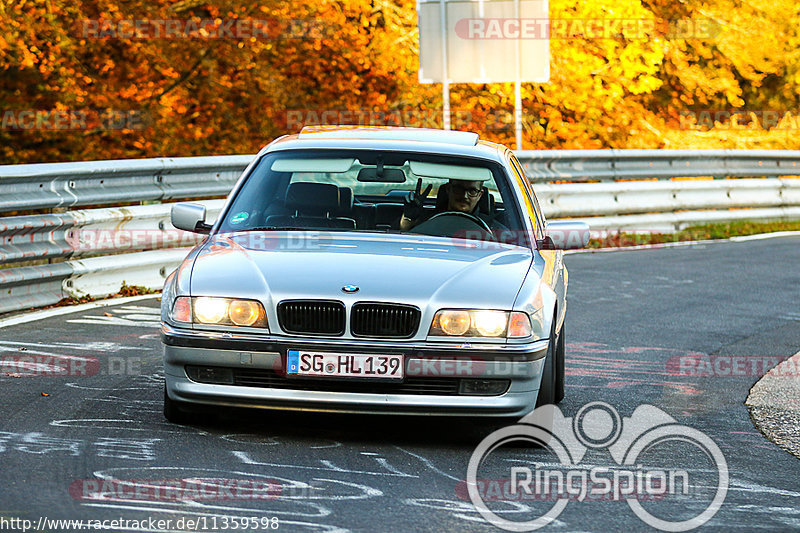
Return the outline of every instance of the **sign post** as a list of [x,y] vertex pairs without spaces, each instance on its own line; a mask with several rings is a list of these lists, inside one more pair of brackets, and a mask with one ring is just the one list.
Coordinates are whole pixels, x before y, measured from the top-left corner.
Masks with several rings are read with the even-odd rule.
[[445,0],[439,0],[440,8],[441,49],[442,51],[442,72],[443,110],[443,129],[447,130],[451,129],[449,86],[448,60],[447,47],[447,21]]
[[[516,150],[522,150],[522,108],[521,85],[521,53],[520,44],[521,38],[516,39],[515,56],[516,78],[514,82],[515,106],[514,116],[515,124],[515,130]],[[514,0],[514,16],[517,21],[521,19],[520,6],[520,0]]]

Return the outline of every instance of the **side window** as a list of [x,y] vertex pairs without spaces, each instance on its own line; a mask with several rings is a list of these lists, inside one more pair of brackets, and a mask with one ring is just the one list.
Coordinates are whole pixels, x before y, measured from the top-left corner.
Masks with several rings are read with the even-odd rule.
[[525,201],[528,215],[534,228],[537,239],[542,238],[543,230],[537,211],[537,206],[534,201],[530,184],[522,171],[515,157],[509,152],[508,156],[510,165],[513,171],[513,174],[520,188],[523,192],[523,197]]

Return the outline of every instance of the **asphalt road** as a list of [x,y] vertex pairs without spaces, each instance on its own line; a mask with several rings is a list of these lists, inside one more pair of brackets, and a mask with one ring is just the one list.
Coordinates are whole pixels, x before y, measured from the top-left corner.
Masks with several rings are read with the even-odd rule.
[[[66,365],[68,376],[27,376],[31,369],[0,372],[2,399],[0,419],[0,529],[13,530],[11,519],[143,520],[144,524],[121,524],[111,530],[185,530],[174,522],[164,529],[147,520],[205,518],[193,530],[232,530],[237,518],[257,519],[238,530],[263,531],[279,524],[278,531],[499,531],[478,514],[463,491],[468,462],[477,443],[495,428],[462,419],[337,416],[306,413],[228,412],[187,427],[168,424],[162,417],[161,349],[157,331],[157,301],[153,299],[71,314],[0,329],[0,359]],[[793,237],[743,242],[725,242],[674,248],[570,255],[566,398],[559,407],[571,418],[588,402],[605,401],[626,418],[642,403],[661,409],[679,424],[706,434],[725,455],[730,481],[723,505],[700,530],[800,531],[800,461],[762,436],[753,426],[743,400],[764,369],[800,351],[800,252],[800,239]],[[642,504],[664,520],[685,520],[700,513],[712,498],[720,476],[709,457],[683,442],[648,457],[687,470],[693,495]],[[623,501],[574,501],[544,531],[641,531],[653,530]],[[186,492],[157,492],[153,487],[200,478],[213,486],[232,482],[240,493],[221,491],[221,500]],[[554,502],[491,501],[489,507],[508,520],[533,519]],[[516,447],[502,450],[487,466],[546,464],[549,451]],[[589,449],[582,463],[612,467],[618,464],[606,448]],[[248,491],[246,481],[270,483]],[[49,531],[75,530],[50,526]]]

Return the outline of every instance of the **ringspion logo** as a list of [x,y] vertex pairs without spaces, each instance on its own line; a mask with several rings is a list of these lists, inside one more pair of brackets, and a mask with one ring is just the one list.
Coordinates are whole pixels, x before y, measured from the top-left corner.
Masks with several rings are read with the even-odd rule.
[[[703,525],[717,513],[726,498],[729,480],[727,462],[718,445],[701,431],[678,423],[673,417],[657,407],[645,404],[638,406],[630,417],[622,417],[614,407],[604,402],[592,402],[581,407],[574,417],[565,417],[559,408],[553,405],[541,406],[515,424],[498,430],[487,436],[474,451],[468,466],[466,485],[470,500],[484,519],[501,529],[518,532],[533,531],[552,523],[570,503],[597,500],[625,501],[632,512],[649,526],[664,531],[687,531]],[[503,446],[516,441],[530,442],[542,447],[527,465],[518,460],[493,459]],[[542,503],[543,508],[520,520],[511,520],[503,517],[497,502],[511,504],[522,500]],[[605,465],[595,457],[609,453],[613,461]],[[684,505],[687,497],[700,506],[689,509]],[[716,472],[716,480],[709,484],[708,471]],[[665,513],[665,503],[676,503],[670,511]],[[493,493],[487,492],[487,486],[496,488]],[[486,480],[497,481],[487,485]]]

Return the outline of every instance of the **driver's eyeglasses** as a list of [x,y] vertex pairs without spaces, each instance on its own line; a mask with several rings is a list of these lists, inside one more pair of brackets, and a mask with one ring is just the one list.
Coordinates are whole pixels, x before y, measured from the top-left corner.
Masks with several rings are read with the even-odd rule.
[[456,197],[463,197],[465,193],[469,198],[476,198],[481,194],[481,189],[477,188],[465,188],[459,185],[451,185],[451,189]]

